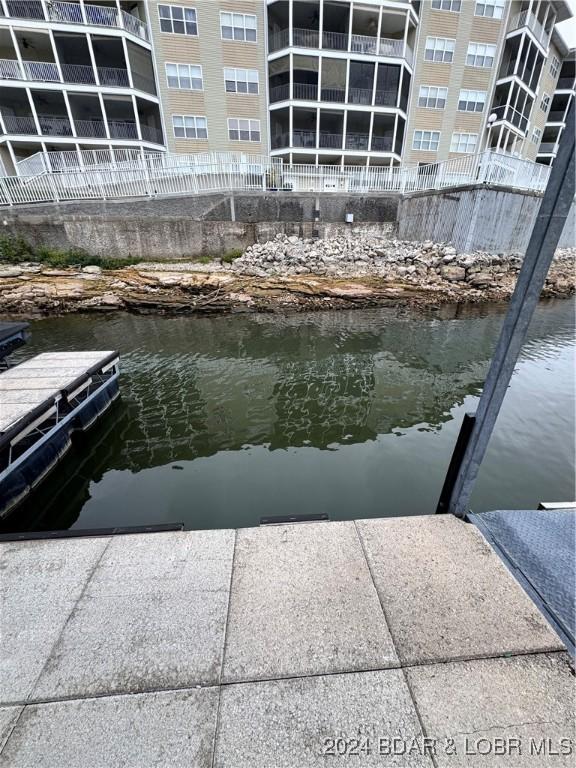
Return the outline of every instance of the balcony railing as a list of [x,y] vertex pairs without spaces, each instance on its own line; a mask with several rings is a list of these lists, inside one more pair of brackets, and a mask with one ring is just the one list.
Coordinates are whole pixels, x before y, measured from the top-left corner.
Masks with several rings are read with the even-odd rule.
[[339,32],[324,31],[322,36],[323,42],[323,48],[334,50],[347,51],[348,49],[348,34]]
[[316,131],[302,130],[293,130],[293,146],[297,147],[312,148],[316,148]]
[[544,28],[541,23],[534,14],[526,10],[516,15],[512,20],[509,31],[514,31],[523,27],[527,27],[531,30],[538,41],[545,47],[546,47],[549,41],[550,35]]
[[154,126],[150,126],[144,123],[141,123],[141,130],[142,140],[160,144],[164,143],[163,142],[163,138],[162,131]]
[[108,124],[111,138],[129,139],[136,140],[138,139],[138,132],[136,123],[131,121],[109,121]]
[[100,138],[107,138],[106,130],[104,121],[101,119],[90,119],[88,120],[74,120],[77,136],[81,137]]
[[502,105],[492,109],[492,113],[496,115],[496,120],[504,120],[510,123],[516,127],[525,134],[528,123],[528,118],[526,117],[520,112],[509,105]]
[[[323,31],[321,38],[323,49],[349,51],[356,53],[376,55],[399,58],[405,57],[412,64],[413,53],[409,47],[404,45],[403,39],[395,39],[379,38],[374,36],[354,34],[350,35],[340,32]],[[320,31],[297,28],[292,28],[292,45],[298,47],[318,49],[320,45]],[[290,40],[289,29],[275,31],[269,37],[269,46],[271,53],[290,46]]]
[[551,111],[548,115],[547,122],[565,122],[566,114],[564,110],[559,110],[557,111]]
[[321,100],[325,101],[343,103],[346,101],[346,89],[343,87],[321,87]]
[[341,150],[343,142],[343,134],[338,134],[323,132],[321,132],[319,136],[319,147],[323,148],[336,149]]
[[121,68],[97,67],[98,77],[101,85],[105,86],[120,87],[129,87],[130,85],[128,70]]
[[561,76],[557,82],[556,89],[570,90],[574,90],[576,85],[576,77],[563,77]]
[[542,142],[538,150],[538,154],[556,154],[558,146],[556,142]]
[[290,88],[289,84],[283,84],[281,85],[272,87],[269,91],[269,98],[272,103],[289,99],[290,95]]
[[354,88],[350,87],[348,94],[348,102],[352,104],[365,105],[369,105],[372,103],[373,89]]
[[381,152],[393,152],[393,138],[386,136],[373,136],[371,144],[371,150]]
[[61,65],[64,82],[70,83],[94,85],[96,82],[94,71],[92,65],[74,64],[69,64],[65,63]]
[[4,123],[7,134],[21,134],[32,135],[37,134],[36,124],[32,116],[24,116],[4,115],[2,119]]
[[348,133],[346,137],[346,150],[352,150],[367,151],[369,143],[369,134]]
[[[62,79],[56,62],[23,61],[21,66],[19,61],[10,59],[0,59],[0,79],[8,79],[27,80],[39,82],[60,82],[90,85],[96,85],[96,78],[92,65],[74,64],[61,63]],[[123,68],[97,67],[100,85],[108,87],[130,87],[128,70]],[[155,94],[154,80],[133,73],[134,87]]]
[[312,100],[317,100],[318,96],[318,86],[313,84],[297,83],[293,83],[293,99]]
[[397,102],[398,95],[398,91],[394,90],[390,91],[376,90],[375,97],[374,101],[375,105],[382,106],[395,107]]
[[2,59],[0,62],[0,78],[6,79],[29,80],[45,82],[59,82],[60,76],[57,65],[52,62],[23,61],[21,66],[18,60]]
[[298,28],[293,28],[293,46],[298,47],[318,48],[320,38],[318,30],[310,30]]
[[42,115],[38,115],[38,119],[42,135],[47,136],[73,136],[72,126],[68,117],[62,116]]
[[141,20],[131,14],[113,7],[108,7],[85,3],[83,6],[78,3],[54,1],[46,4],[46,16],[41,0],[6,0],[8,16],[12,18],[39,20],[73,24],[83,24],[123,29],[135,36],[145,40],[149,40],[147,27]]

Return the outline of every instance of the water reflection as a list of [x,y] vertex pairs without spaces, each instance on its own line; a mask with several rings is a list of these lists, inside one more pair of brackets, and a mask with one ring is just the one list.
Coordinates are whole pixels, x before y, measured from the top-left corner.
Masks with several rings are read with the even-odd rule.
[[[283,316],[250,315],[204,318],[161,318],[124,315],[68,317],[34,322],[32,342],[20,355],[27,356],[46,349],[119,349],[122,356],[121,401],[86,439],[79,441],[64,463],[9,525],[13,528],[56,528],[138,524],[182,519],[189,527],[255,525],[261,515],[327,510],[332,518],[432,512],[463,412],[478,395],[501,324],[504,307],[448,307],[436,311],[378,310]],[[570,302],[552,302],[540,306],[522,358],[542,363],[542,370],[573,342],[573,309]],[[383,508],[383,500],[392,501],[394,509]]]

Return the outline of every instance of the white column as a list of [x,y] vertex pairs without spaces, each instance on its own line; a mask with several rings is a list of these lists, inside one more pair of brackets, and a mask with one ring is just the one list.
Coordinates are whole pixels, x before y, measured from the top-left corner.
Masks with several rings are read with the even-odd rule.
[[289,20],[288,18],[289,28],[289,47],[293,47],[293,0],[288,0],[289,4],[288,5],[288,12]]
[[405,16],[405,24],[403,40],[403,55],[406,60],[407,58],[406,54],[407,52],[407,41],[409,29],[409,12],[407,12]]
[[84,5],[84,0],[80,0],[80,6],[82,17],[85,25],[86,23],[87,25],[87,20],[86,11]]
[[319,148],[320,144],[319,145],[320,135],[320,116],[321,114],[319,106],[316,110],[316,147]]
[[42,134],[38,117],[33,99],[30,88],[26,88],[25,90],[28,98],[33,117],[36,127],[38,135],[42,136]]
[[383,12],[383,8],[384,7],[380,6],[379,11],[378,25],[377,40],[378,40],[377,45],[377,54],[381,53],[380,52],[380,42],[382,35],[382,26]]
[[23,77],[25,78],[27,77],[26,72],[23,65],[23,60],[20,52],[19,47],[15,33],[13,28],[9,26],[9,30],[16,55]]
[[345,102],[347,105],[349,97],[348,93],[349,87],[350,62],[350,58],[347,58],[346,63],[346,70],[345,93]]
[[7,7],[6,0],[0,0],[0,6],[2,9],[4,17],[9,17],[8,9]]
[[321,99],[321,94],[322,72],[322,65],[323,59],[320,55],[318,58],[318,78],[317,95],[317,99],[320,103]]
[[292,148],[293,144],[293,107],[291,104],[289,107],[289,147]]
[[140,122],[139,113],[137,107],[137,103],[135,95],[132,95],[132,101],[135,118],[135,123],[136,123],[138,139],[142,142],[142,135]]
[[98,93],[98,96],[103,117],[106,135],[106,139],[111,139],[106,110],[102,93]]
[[53,31],[51,29],[48,31],[50,39],[53,52],[54,59],[59,73],[60,81],[64,84],[64,78],[60,60],[59,57]]
[[371,111],[370,118],[369,129],[369,133],[368,150],[370,153],[372,145],[373,127],[375,114],[374,111]]
[[347,129],[347,125],[348,109],[346,108],[344,109],[343,130],[343,136],[342,145],[344,151],[346,148]]
[[352,1],[350,4],[349,15],[348,39],[348,47],[347,49],[349,53],[351,50],[352,38],[353,20],[354,5]]
[[[395,152],[396,141],[397,137],[397,129],[399,117],[398,114],[395,114],[394,119],[394,126],[392,140],[392,152]],[[406,130],[406,126],[405,124],[405,128]]]
[[518,51],[516,58],[513,75],[517,75],[520,63],[523,50],[524,43],[526,38],[526,34],[522,32],[520,45]]
[[90,34],[86,34],[86,36],[89,52],[91,62],[97,86],[100,85],[100,80],[97,66]]
[[324,0],[319,0],[319,49],[322,50],[323,46],[323,35],[324,13]]
[[63,90],[62,92],[66,107],[72,131],[73,136],[77,139],[77,134],[73,114],[71,108],[67,91]]
[[134,88],[131,65],[129,57],[126,39],[122,36],[122,42],[128,76],[130,88]]

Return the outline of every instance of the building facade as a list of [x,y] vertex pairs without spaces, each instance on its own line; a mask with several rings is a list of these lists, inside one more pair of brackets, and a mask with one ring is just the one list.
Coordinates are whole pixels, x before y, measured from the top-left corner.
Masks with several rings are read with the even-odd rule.
[[556,82],[556,88],[554,93],[543,91],[539,105],[543,115],[542,119],[543,123],[541,141],[536,160],[550,166],[558,150],[558,143],[564,130],[568,127],[574,131],[574,126],[567,126],[567,116],[570,106],[576,95],[576,50],[567,51],[566,57],[561,66],[559,76]]
[[13,173],[19,161],[41,150],[61,150],[127,148],[158,150],[165,146],[145,3],[120,0],[97,5],[81,2],[55,2],[51,0],[0,0],[0,157],[7,173]]
[[135,149],[178,153],[239,152],[249,155],[273,155],[294,163],[373,166],[424,165],[490,148],[549,163],[565,122],[567,106],[574,90],[574,63],[556,31],[556,24],[572,15],[567,0],[182,0],[175,2],[116,0],[61,2],[54,0],[0,0],[0,157],[7,173],[18,172],[18,162],[40,150]]

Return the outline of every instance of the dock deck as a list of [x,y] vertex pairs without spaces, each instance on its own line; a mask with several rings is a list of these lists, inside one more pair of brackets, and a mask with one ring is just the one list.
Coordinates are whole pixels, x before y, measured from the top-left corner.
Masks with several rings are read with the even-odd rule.
[[0,686],[0,766],[50,768],[72,766],[150,768],[312,768],[329,765],[529,768],[574,765],[574,679],[563,643],[475,526],[447,515],[271,526],[250,529],[164,533],[124,536],[0,543],[2,648]]
[[8,514],[59,460],[69,445],[70,433],[78,428],[84,429],[106,408],[117,393],[118,353],[111,351],[83,351],[44,353],[0,373],[0,518]]

